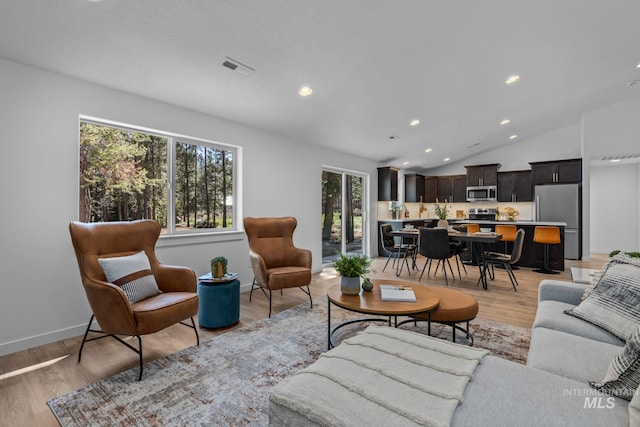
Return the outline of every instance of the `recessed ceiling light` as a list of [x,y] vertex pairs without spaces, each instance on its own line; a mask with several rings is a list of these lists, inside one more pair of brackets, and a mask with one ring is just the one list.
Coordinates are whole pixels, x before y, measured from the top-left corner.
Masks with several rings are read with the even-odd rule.
[[426,150],[425,148],[425,153],[428,153],[432,151],[432,148],[427,148]]
[[307,86],[302,86],[304,87],[300,88],[299,92],[298,92],[300,96],[307,96],[311,95],[313,91],[311,87]]
[[408,123],[410,124],[408,125],[412,126],[416,126],[420,124],[420,120],[416,119],[414,119]]
[[640,69],[640,63],[638,63],[636,67],[639,69]]
[[500,125],[502,126],[506,125],[510,123],[510,119],[502,119],[504,120],[500,121]]
[[520,76],[518,75],[513,75],[509,77],[508,78],[505,83],[509,85],[514,83],[518,81],[520,78]]
[[442,160],[446,162],[450,161],[450,158],[449,157],[445,158]]
[[609,161],[613,163],[617,162],[619,162],[622,160],[620,159],[613,159]]
[[508,137],[510,138],[508,139],[513,140],[515,139],[519,136],[516,134],[514,134]]
[[407,165],[411,162],[406,161],[401,164],[406,165]]

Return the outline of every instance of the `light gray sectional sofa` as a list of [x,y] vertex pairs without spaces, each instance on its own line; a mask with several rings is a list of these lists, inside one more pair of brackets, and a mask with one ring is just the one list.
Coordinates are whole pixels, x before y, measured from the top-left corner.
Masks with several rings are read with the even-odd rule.
[[[615,356],[622,352],[625,344],[613,335],[594,325],[564,313],[564,311],[578,305],[586,286],[574,283],[544,280],[539,287],[539,304],[533,328],[527,366],[489,355],[484,357],[464,391],[463,400],[455,409],[450,426],[629,426],[629,402],[619,398],[600,394],[588,385],[589,380],[601,381]],[[332,419],[344,419],[354,407],[371,404],[354,395],[352,399],[330,399],[317,384],[308,384],[309,378],[298,374],[285,380],[272,391],[269,410],[270,425],[289,426],[334,425]],[[351,425],[377,426],[387,408],[381,406],[359,413]],[[305,406],[298,405],[295,396],[306,395]],[[284,395],[292,397],[293,402],[282,401]],[[369,393],[377,393],[375,383]],[[412,410],[420,412],[420,402]],[[412,420],[401,425],[417,425]],[[309,396],[323,397],[309,400]],[[331,414],[339,414],[339,418],[333,418]],[[318,414],[328,415],[319,418]]]

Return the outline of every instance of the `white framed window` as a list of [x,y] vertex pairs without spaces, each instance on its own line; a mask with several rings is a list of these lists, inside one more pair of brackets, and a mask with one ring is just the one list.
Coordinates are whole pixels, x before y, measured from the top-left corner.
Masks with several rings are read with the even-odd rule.
[[161,224],[163,235],[181,235],[201,233],[215,233],[240,230],[238,209],[239,181],[238,176],[240,147],[149,129],[81,116],[79,124],[79,190],[79,220],[85,222],[102,222],[152,219]]

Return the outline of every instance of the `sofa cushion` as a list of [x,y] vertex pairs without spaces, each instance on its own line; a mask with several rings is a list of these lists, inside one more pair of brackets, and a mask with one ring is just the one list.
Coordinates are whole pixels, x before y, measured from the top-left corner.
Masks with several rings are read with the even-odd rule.
[[584,293],[588,286],[584,284],[546,279],[541,281],[538,290],[538,300],[539,302],[547,300],[559,301],[577,306],[583,300]]
[[582,382],[586,387],[588,381],[597,378],[603,378],[612,359],[619,354],[622,347],[597,341],[575,335],[546,328],[538,327],[533,330],[527,362],[527,366],[542,370]]
[[[628,424],[629,415],[628,402],[614,397],[608,397],[592,389],[586,384],[489,355],[485,357],[474,373],[473,379],[468,383],[461,402],[455,411],[451,420],[451,427],[504,426],[559,426],[563,425],[588,426],[623,426]],[[318,396],[312,403],[328,412],[341,411],[351,415],[356,425],[365,424],[354,414],[365,409],[360,405],[366,405],[366,410],[374,411],[366,415],[375,419],[375,411],[379,410],[368,401],[358,402],[337,401],[323,389],[310,389],[307,383],[295,374],[276,387],[286,387],[292,394],[311,395]],[[269,425],[305,427],[327,425],[310,419],[309,412],[304,406],[293,409],[279,404],[273,400],[269,400]],[[397,425],[415,425],[405,418],[398,420]],[[605,409],[594,409],[593,403],[610,406]]]
[[616,355],[611,362],[602,382],[590,381],[589,384],[598,390],[623,398],[630,401],[636,390],[640,384],[640,328],[636,328],[624,347],[623,351]]
[[[604,395],[590,388],[587,384],[528,367],[490,355],[486,357],[476,371],[473,380],[469,382],[465,391],[464,399],[455,412],[451,423],[451,427],[506,426],[625,426],[628,422],[628,401]],[[605,409],[593,409],[595,404],[610,405]]]
[[604,265],[600,271],[595,274],[591,286],[585,291],[584,300],[576,307],[566,312],[569,314],[584,319],[609,331],[620,338],[626,341],[640,324],[640,259],[630,257],[624,254],[618,254]]
[[142,300],[161,293],[151,269],[147,256],[143,250],[138,253],[128,256],[105,258],[99,258],[98,260],[104,271],[107,281],[120,287],[132,304]]
[[533,324],[533,329],[539,327],[556,330],[615,345],[624,346],[624,342],[614,335],[598,326],[576,317],[566,314],[565,312],[574,308],[576,306],[562,302],[549,300],[539,302],[535,320]]

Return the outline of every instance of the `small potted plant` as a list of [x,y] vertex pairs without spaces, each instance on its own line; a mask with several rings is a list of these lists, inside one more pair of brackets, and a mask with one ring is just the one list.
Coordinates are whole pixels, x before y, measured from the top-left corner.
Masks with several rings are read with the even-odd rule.
[[434,214],[439,218],[439,220],[436,227],[448,229],[448,223],[447,218],[449,214],[449,209],[447,205],[445,199],[445,203],[441,206],[436,198],[436,202],[433,207]]
[[227,273],[227,258],[220,256],[211,260],[211,271],[212,277],[217,278],[224,278]]
[[348,256],[343,254],[338,254],[338,255],[334,262],[334,267],[341,276],[341,290],[344,295],[357,295],[360,291],[360,279],[361,277],[368,280],[365,275],[369,270],[372,261],[365,256],[355,255]]

